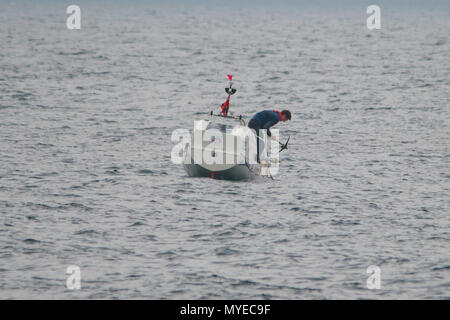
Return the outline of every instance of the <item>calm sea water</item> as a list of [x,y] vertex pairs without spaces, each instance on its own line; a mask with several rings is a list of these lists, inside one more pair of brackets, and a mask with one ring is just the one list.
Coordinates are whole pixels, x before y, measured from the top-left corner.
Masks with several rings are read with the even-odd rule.
[[[449,6],[442,2],[418,2],[414,5],[381,3],[381,30],[366,29],[366,4],[346,0],[345,5],[267,4],[209,2],[165,5],[145,2],[101,5],[80,1],[82,30],[66,30],[66,4],[3,1],[0,10],[0,298],[63,299],[87,298],[104,299],[218,299],[413,299],[450,298],[450,144],[450,93]],[[193,127],[193,120],[224,102],[228,73],[233,74],[238,93],[232,98],[232,110],[247,117],[262,109],[291,109],[294,120],[277,126],[283,136],[291,135],[291,148],[281,154],[281,169],[275,180],[232,182],[188,177],[181,166],[170,163],[172,130]],[[66,268],[72,264],[81,267],[81,290],[66,289]],[[368,266],[377,265],[381,271],[381,290],[368,290],[366,284]]]

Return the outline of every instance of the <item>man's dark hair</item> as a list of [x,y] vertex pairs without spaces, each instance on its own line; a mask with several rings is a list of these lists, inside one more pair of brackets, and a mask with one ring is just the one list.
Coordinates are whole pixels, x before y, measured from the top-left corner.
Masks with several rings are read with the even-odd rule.
[[289,120],[291,120],[291,112],[288,110],[284,110],[280,113],[283,115]]

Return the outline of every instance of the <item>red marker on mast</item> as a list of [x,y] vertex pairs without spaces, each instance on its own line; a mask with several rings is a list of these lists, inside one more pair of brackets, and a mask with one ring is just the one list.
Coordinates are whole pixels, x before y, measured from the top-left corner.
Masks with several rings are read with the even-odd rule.
[[236,89],[232,88],[232,75],[227,75],[229,79],[230,83],[230,84],[229,88],[225,88],[225,90],[228,95],[227,99],[221,106],[222,112],[222,116],[226,118],[229,110],[229,104],[231,95],[233,95],[236,91]]

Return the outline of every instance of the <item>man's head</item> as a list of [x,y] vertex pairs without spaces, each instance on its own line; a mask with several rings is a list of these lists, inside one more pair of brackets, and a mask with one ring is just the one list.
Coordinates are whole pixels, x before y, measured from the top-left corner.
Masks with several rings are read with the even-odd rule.
[[288,110],[283,110],[281,113],[281,117],[280,121],[284,122],[288,120],[291,120],[291,112]]

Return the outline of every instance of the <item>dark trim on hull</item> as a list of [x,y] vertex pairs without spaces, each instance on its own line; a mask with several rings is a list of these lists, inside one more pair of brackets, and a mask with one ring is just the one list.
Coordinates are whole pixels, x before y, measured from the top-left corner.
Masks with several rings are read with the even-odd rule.
[[197,164],[184,164],[184,167],[189,176],[194,177],[213,177],[214,179],[225,180],[247,180],[256,176],[245,164],[239,164],[229,169],[222,171],[210,171],[204,168]]

